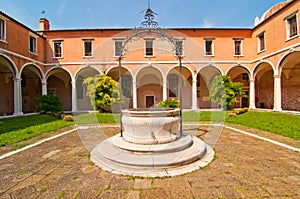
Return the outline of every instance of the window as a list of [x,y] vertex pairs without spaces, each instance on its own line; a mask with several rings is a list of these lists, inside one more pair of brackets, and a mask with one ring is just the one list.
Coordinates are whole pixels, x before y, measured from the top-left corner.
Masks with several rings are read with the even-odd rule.
[[126,98],[131,98],[132,83],[131,76],[129,75],[124,75],[126,76],[122,77],[122,93],[125,97],[126,95]]
[[260,52],[265,50],[266,49],[265,40],[265,32],[262,33],[257,36],[258,40],[258,51]]
[[0,18],[0,40],[6,41],[4,40],[6,40],[6,25],[5,20]]
[[36,54],[37,52],[37,38],[32,36],[29,36],[29,51],[32,53]]
[[175,74],[171,74],[169,77],[169,97],[177,97],[178,95],[178,76]]
[[58,41],[54,41],[54,57],[57,58],[62,58],[62,41],[60,40],[56,40]]
[[249,81],[249,77],[248,73],[242,73],[241,76],[242,76],[242,80],[247,81]]
[[177,40],[175,41],[176,47],[175,52],[176,50],[175,55],[178,56],[183,56],[183,40]]
[[208,56],[214,56],[214,49],[213,40],[215,39],[210,38],[212,39],[205,39],[205,55]]
[[116,53],[114,53],[116,57],[119,57],[123,55],[122,48],[123,50],[123,41],[121,40],[115,40],[115,46],[114,44],[115,52]]
[[84,39],[83,41],[84,53],[84,57],[91,57],[93,56],[92,51],[92,39]]
[[153,41],[155,40],[151,39],[147,39],[146,41],[145,39],[145,56],[154,56]]
[[298,26],[297,13],[295,13],[286,18],[287,34],[287,39],[288,39],[298,36]]
[[242,56],[242,39],[234,39],[234,55],[237,56]]

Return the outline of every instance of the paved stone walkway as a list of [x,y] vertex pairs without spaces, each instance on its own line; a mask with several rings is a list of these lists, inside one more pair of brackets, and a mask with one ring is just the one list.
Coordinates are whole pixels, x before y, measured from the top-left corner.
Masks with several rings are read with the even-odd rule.
[[[294,151],[226,129],[224,129],[215,147],[216,158],[210,165],[203,169],[188,174],[170,178],[141,178],[116,175],[103,171],[94,165],[89,159],[89,152],[82,143],[84,132],[97,132],[97,128],[81,130],[79,136],[76,131],[0,160],[0,198],[85,198],[156,198],[282,198],[300,198],[300,154]],[[97,139],[85,145],[90,149],[96,143]],[[107,128],[106,136],[118,129]]]

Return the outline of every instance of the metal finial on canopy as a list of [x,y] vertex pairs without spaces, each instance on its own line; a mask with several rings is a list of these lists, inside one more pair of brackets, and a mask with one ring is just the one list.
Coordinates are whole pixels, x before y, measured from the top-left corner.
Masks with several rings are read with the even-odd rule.
[[141,22],[140,26],[142,27],[140,28],[157,28],[159,26],[158,22],[155,21],[155,15],[156,15],[158,14],[154,12],[150,7],[150,0],[148,0],[148,8],[146,10],[145,15],[144,17],[145,21]]

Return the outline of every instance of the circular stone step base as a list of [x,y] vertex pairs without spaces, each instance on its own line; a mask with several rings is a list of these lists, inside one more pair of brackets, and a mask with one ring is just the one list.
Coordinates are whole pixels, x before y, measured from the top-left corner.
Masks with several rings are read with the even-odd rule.
[[[173,142],[163,145],[151,145],[147,146],[143,145],[136,145],[137,150],[132,150],[135,144],[130,143],[128,146],[117,147],[123,142],[119,134],[104,141],[94,148],[91,153],[91,161],[104,170],[114,173],[126,175],[146,177],[155,177],[174,176],[194,171],[206,166],[214,159],[214,153],[213,149],[198,138],[194,136],[186,135],[173,143]],[[154,151],[145,151],[147,147],[151,148],[151,146],[154,146]],[[128,147],[128,150],[125,148]]]
[[136,144],[129,142],[128,142],[121,138],[119,133],[117,136],[113,136],[109,141],[111,141],[114,146],[121,149],[134,152],[136,153],[140,152],[141,153],[162,153],[179,151],[185,149],[189,147],[193,144],[193,139],[191,135],[184,135],[179,139],[175,140],[175,141],[163,144],[152,144],[148,145],[142,144]]

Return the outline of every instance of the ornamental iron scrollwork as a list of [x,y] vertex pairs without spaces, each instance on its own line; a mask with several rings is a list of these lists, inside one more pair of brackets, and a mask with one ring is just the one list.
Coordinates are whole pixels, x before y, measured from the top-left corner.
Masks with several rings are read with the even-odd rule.
[[155,15],[157,15],[150,7],[150,1],[148,1],[148,8],[146,9],[144,17],[145,21],[141,22],[140,27],[136,28],[134,33],[126,38],[124,41],[123,39],[121,51],[119,58],[120,58],[124,57],[126,50],[127,52],[126,47],[128,43],[133,41],[137,41],[142,38],[144,38],[148,36],[159,39],[166,39],[170,42],[172,47],[175,54],[178,58],[182,58],[182,53],[179,53],[182,51],[182,47],[178,46],[176,42],[177,40],[175,39],[170,35],[166,33],[168,31],[165,29],[161,29],[159,26],[158,22],[155,21]]
[[158,21],[157,23],[155,20],[155,15],[157,15],[157,13],[153,12],[151,8],[149,7],[148,7],[145,13],[144,19],[146,20],[142,22],[141,21],[140,27],[142,28],[151,29],[149,28],[154,28],[154,29],[159,27]]
[[[155,21],[155,15],[157,15],[150,7],[150,1],[148,1],[148,7],[146,10],[145,15],[144,17],[145,21],[141,22],[140,27],[135,29],[135,32],[124,40],[122,41],[122,45],[121,52],[118,58],[119,64],[118,69],[119,67],[119,79],[121,84],[120,85],[120,96],[122,96],[123,95],[122,90],[122,75],[121,71],[122,63],[122,59],[125,55],[127,43],[134,41],[138,41],[138,40],[146,37],[149,36],[159,39],[167,39],[169,43],[170,42],[173,49],[177,58],[178,58],[180,71],[180,81],[179,85],[180,85],[179,91],[180,91],[179,97],[180,105],[180,137],[182,134],[182,81],[183,83],[182,76],[182,57],[183,59],[182,53],[179,53],[182,51],[182,47],[178,46],[176,42],[177,40],[173,38],[174,37],[168,34],[166,29],[161,29],[159,26],[158,22]],[[123,132],[122,115],[122,100],[120,97],[120,129],[121,137],[123,136]]]

